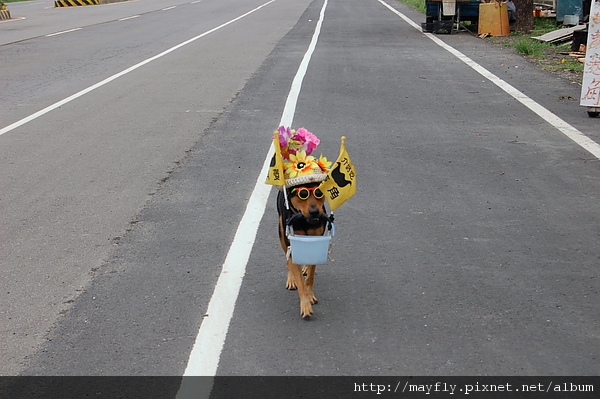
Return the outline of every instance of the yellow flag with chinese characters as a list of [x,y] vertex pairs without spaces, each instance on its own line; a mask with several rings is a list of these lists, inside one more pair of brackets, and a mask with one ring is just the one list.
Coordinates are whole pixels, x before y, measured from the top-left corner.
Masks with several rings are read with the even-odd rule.
[[329,172],[326,179],[321,183],[320,188],[324,192],[332,211],[336,209],[347,200],[356,193],[356,171],[350,159],[344,143],[347,137],[342,137],[342,141],[340,149],[340,155]]
[[271,160],[267,176],[265,183],[273,185],[282,186],[285,184],[284,173],[284,168],[283,159],[281,155],[280,145],[279,140],[279,131],[275,131],[275,136],[273,140],[273,144],[275,148],[275,152]]

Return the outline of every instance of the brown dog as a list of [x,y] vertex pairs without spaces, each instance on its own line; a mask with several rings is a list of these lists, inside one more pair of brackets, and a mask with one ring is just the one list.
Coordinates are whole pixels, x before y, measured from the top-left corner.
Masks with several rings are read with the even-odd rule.
[[[309,183],[294,187],[286,188],[288,196],[289,209],[286,208],[283,191],[278,192],[277,205],[279,216],[279,238],[283,250],[287,255],[290,242],[286,234],[286,226],[290,225],[296,235],[321,235],[325,233],[328,221],[333,221],[326,214],[324,194],[318,189],[319,183]],[[316,265],[299,265],[294,263],[292,257],[288,255],[287,262],[287,277],[286,288],[290,290],[297,289],[300,301],[300,313],[303,318],[309,317],[313,314],[312,305],[318,302],[314,294],[314,280]],[[306,280],[302,277],[306,274]]]

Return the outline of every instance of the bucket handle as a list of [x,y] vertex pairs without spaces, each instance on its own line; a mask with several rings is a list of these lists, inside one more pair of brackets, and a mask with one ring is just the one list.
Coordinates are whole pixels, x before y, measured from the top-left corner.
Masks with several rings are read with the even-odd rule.
[[[335,226],[333,222],[334,221],[329,220],[328,222],[329,228],[327,229],[323,235],[326,235],[327,230],[329,230],[332,237],[335,236]],[[291,225],[287,225],[286,228],[286,236],[288,236],[291,234],[293,234],[293,229]]]

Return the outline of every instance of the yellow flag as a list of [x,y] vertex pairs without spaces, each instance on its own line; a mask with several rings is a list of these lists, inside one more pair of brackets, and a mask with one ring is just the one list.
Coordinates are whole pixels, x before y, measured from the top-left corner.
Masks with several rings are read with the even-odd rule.
[[350,159],[344,143],[347,137],[342,137],[342,141],[339,156],[329,172],[327,178],[321,183],[320,187],[327,198],[332,211],[336,209],[348,199],[356,193],[356,171]]
[[284,168],[283,159],[281,155],[279,139],[279,131],[275,131],[275,136],[273,140],[273,144],[275,148],[275,154],[274,154],[269,167],[267,177],[265,183],[268,184],[282,186],[285,184],[284,175]]

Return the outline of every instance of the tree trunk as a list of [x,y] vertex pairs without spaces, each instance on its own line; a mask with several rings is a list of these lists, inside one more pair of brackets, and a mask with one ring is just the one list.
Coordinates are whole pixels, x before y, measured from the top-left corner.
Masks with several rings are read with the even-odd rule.
[[525,33],[529,33],[533,28],[533,24],[534,20],[533,16],[534,6],[533,0],[513,0],[515,4],[516,8],[516,16],[515,31],[517,31]]

